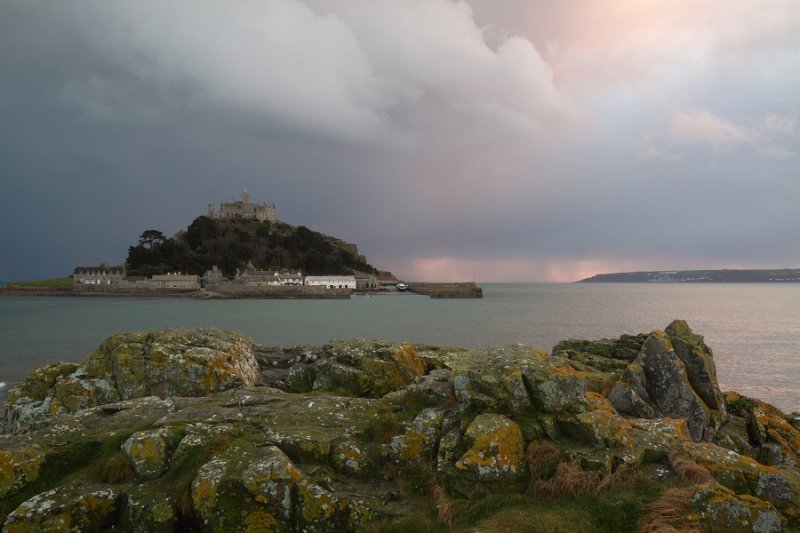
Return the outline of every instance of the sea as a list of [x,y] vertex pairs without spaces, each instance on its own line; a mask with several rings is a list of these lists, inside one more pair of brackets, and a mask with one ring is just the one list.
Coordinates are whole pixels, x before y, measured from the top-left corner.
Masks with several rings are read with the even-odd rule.
[[418,295],[354,296],[348,300],[208,300],[129,298],[0,297],[0,400],[4,400],[9,388],[40,366],[58,361],[80,361],[113,333],[178,327],[193,328],[208,326],[229,328],[252,336],[258,343],[271,346],[320,345],[335,339],[365,338],[482,348],[521,343],[530,344],[549,351],[558,340],[611,338],[665,328],[674,318],[685,319],[713,350],[721,389],[731,390],[772,403],[787,412],[800,411],[800,284],[483,284],[484,299],[431,299]]

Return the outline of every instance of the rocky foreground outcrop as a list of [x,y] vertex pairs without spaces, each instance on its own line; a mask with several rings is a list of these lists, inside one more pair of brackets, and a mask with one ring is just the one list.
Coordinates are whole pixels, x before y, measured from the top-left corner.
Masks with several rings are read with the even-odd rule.
[[711,348],[681,320],[661,331],[611,340],[567,340],[555,346],[551,355],[523,344],[482,350],[358,340],[330,343],[322,347],[266,348],[237,333],[219,330],[173,331],[113,335],[81,363],[60,363],[41,368],[9,393],[0,438],[0,512],[4,531],[344,531],[436,530],[625,531],[734,531],[775,532],[800,528],[800,420],[762,402],[719,390]]

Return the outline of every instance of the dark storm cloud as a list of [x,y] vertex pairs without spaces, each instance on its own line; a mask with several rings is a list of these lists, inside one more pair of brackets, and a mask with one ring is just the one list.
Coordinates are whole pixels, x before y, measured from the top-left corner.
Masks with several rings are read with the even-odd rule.
[[0,6],[0,167],[2,174],[0,280],[61,275],[77,264],[121,260],[143,229],[176,232],[204,212],[207,204],[237,196],[245,186],[253,199],[277,202],[279,217],[357,242],[373,263],[411,277],[475,275],[480,279],[570,279],[599,269],[800,265],[800,225],[798,165],[798,50],[789,35],[798,28],[798,16],[787,2],[742,2],[736,11],[719,2],[647,2],[634,6],[618,1],[543,6],[538,3],[431,0],[320,1],[280,0],[237,2],[112,2],[95,0],[39,3],[8,0]]

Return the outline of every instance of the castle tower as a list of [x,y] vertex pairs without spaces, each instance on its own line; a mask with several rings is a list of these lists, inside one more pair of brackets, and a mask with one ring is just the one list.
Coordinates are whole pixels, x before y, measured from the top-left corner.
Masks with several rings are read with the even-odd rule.
[[241,200],[244,206],[249,204],[249,193],[247,193],[246,188],[241,195]]

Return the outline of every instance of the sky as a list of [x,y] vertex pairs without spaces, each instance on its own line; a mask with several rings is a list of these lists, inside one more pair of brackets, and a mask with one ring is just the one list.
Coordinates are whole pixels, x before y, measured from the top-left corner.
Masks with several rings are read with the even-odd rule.
[[800,3],[795,0],[462,0],[171,0],[50,0],[0,0],[0,281],[68,276],[76,265],[122,262],[142,231],[153,228],[172,236],[222,200],[237,199],[245,188],[254,202],[275,202],[280,220],[325,232],[357,244],[372,264],[408,280],[542,281],[569,282],[606,271],[800,267]]

